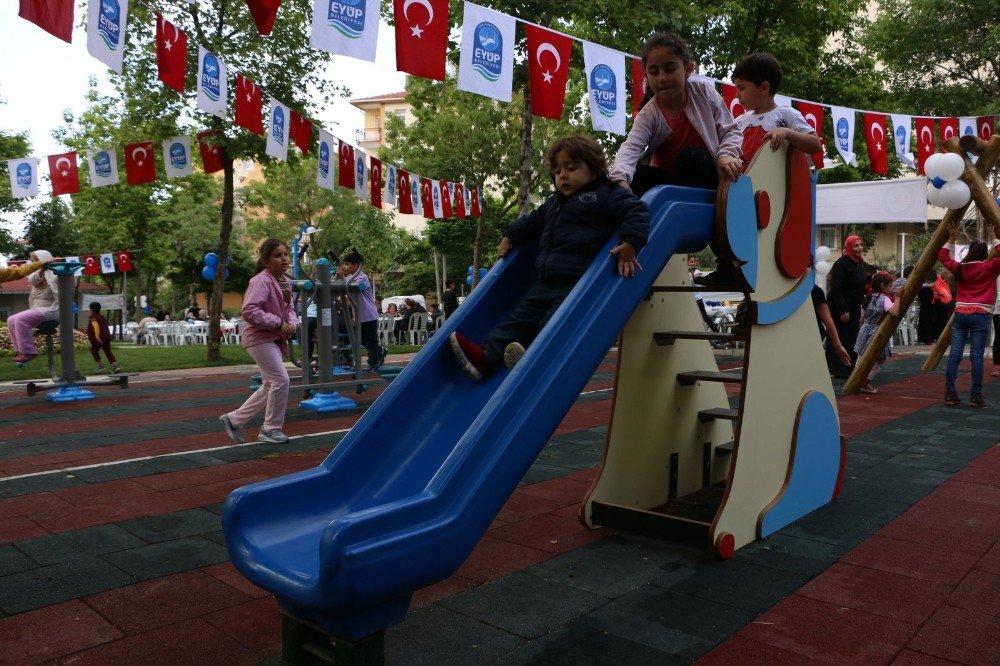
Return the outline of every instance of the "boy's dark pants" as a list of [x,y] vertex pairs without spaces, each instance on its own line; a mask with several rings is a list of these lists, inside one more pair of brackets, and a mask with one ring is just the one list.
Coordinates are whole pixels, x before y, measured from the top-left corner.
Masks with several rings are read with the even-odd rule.
[[107,340],[97,344],[91,342],[91,352],[95,362],[99,364],[101,363],[100,350],[103,349],[108,361],[112,364],[116,364],[116,359],[111,350],[111,341]]
[[378,340],[378,319],[361,323],[361,343],[366,349],[368,353],[368,362],[369,366],[373,367],[377,365],[381,355],[381,351]]
[[539,278],[526,294],[506,321],[493,329],[489,334],[483,344],[486,359],[493,367],[502,363],[504,349],[512,342],[518,342],[527,347],[534,339],[568,295],[578,280],[575,276],[574,277]]

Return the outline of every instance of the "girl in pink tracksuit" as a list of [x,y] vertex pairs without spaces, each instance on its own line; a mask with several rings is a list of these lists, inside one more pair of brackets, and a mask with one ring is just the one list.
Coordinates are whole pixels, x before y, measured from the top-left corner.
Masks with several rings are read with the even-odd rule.
[[[7,324],[15,353],[14,363],[23,363],[38,357],[38,350],[33,337],[33,329],[45,321],[59,319],[58,285],[56,275],[49,271],[37,271],[27,276],[32,288],[29,294],[29,309],[15,314],[8,318]],[[53,259],[51,253],[45,250],[36,250],[30,254],[31,261],[48,263]]]

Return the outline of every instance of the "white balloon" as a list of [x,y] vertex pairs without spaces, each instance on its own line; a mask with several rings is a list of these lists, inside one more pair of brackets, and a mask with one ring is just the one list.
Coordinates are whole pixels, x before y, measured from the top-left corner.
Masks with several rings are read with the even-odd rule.
[[815,249],[815,258],[818,266],[818,262],[824,262],[828,260],[830,256],[831,252],[829,247],[825,246],[820,246]]
[[934,206],[943,207],[943,204],[941,198],[941,191],[931,183],[929,183],[927,189],[927,201]]
[[832,264],[830,262],[823,260],[816,262],[815,267],[817,274],[824,276],[830,272],[832,268]]
[[960,208],[968,204],[971,198],[971,193],[967,184],[964,181],[958,180],[946,183],[940,190],[940,199],[941,203],[945,208],[954,209]]
[[924,164],[924,171],[928,178],[928,179],[933,180],[940,177],[940,178],[944,179],[940,172],[940,163],[943,154],[939,153],[935,153],[928,157]]
[[942,179],[946,181],[954,181],[960,178],[965,169],[965,163],[960,155],[953,153],[947,153],[941,155],[937,165],[937,169]]

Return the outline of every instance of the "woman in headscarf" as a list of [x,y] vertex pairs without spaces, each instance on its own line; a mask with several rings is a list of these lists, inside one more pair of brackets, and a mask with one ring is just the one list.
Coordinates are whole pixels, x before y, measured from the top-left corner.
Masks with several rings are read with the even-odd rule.
[[[15,354],[14,363],[24,363],[38,356],[38,350],[33,337],[33,329],[43,321],[58,319],[58,299],[57,278],[51,271],[34,271],[27,278],[32,287],[28,297],[29,309],[15,314],[8,318],[8,326]],[[35,250],[30,256],[32,262],[52,262],[52,256],[47,250]]]
[[[852,364],[857,361],[857,353],[853,352],[861,322],[862,306],[869,279],[863,262],[864,242],[858,235],[851,235],[846,240],[842,256],[834,263],[830,275],[830,288],[827,297],[830,310],[841,343],[850,353]],[[838,358],[836,354],[827,353],[827,361],[831,374],[839,378],[847,378],[852,370]]]

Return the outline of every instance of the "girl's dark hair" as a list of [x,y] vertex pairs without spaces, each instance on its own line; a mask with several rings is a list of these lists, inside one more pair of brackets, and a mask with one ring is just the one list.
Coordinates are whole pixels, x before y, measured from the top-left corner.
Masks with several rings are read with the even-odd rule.
[[987,257],[989,250],[989,246],[983,241],[979,240],[975,240],[971,242],[965,257],[956,268],[954,277],[957,282],[963,282],[962,271],[962,264],[970,262],[984,261]]
[[870,283],[870,293],[866,296],[864,305],[867,307],[871,300],[881,293],[884,287],[892,283],[892,278],[888,273],[881,271],[877,271],[872,277]]
[[550,171],[554,172],[556,165],[556,157],[561,152],[565,152],[570,159],[586,164],[596,178],[606,177],[608,173],[607,159],[600,144],[591,137],[583,135],[574,135],[556,140],[549,149],[546,161]]
[[284,247],[288,250],[287,244],[283,241],[273,237],[269,237],[260,245],[258,256],[254,273],[255,275],[265,270],[267,263],[271,256],[278,247]]
[[648,57],[653,50],[657,48],[667,48],[671,50],[686,64],[690,63],[692,59],[689,48],[685,41],[674,33],[664,32],[660,32],[652,35],[644,44],[640,52],[640,54],[644,67],[647,63]]

